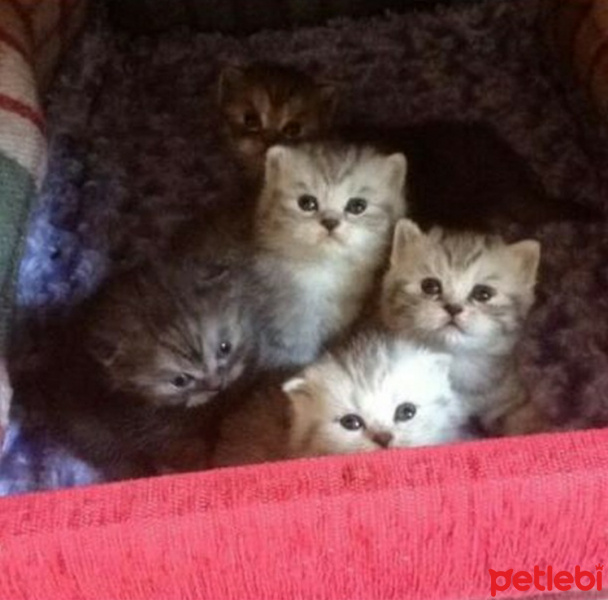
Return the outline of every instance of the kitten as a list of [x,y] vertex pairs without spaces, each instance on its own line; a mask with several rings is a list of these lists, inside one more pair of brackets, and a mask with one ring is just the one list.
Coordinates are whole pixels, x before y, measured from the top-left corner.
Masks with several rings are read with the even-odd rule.
[[254,361],[256,345],[255,322],[250,296],[255,288],[253,277],[246,267],[239,268],[219,263],[202,265],[195,259],[138,269],[118,278],[103,291],[90,308],[87,327],[90,352],[102,365],[113,388],[141,398],[154,405],[191,407],[209,402],[214,396],[238,379]]
[[[436,227],[425,235],[412,221],[404,219],[396,225],[389,271],[385,275],[380,303],[381,320],[386,327],[435,350],[449,352],[454,358],[451,370],[451,379],[455,390],[466,397],[484,426],[492,430],[503,428],[508,433],[536,428],[538,424],[515,365],[515,350],[534,299],[534,292],[540,255],[539,242],[528,240],[508,245],[498,237],[461,233],[448,233]],[[499,421],[504,417],[508,418],[506,424]]]
[[101,347],[91,348],[92,313],[96,300],[78,306],[69,314],[54,314],[43,324],[34,325],[37,335],[35,344],[21,343],[14,349],[17,353],[11,366],[11,377],[20,412],[15,415],[20,428],[31,433],[37,444],[25,459],[35,486],[76,485],[63,474],[58,481],[54,464],[57,448],[65,448],[61,453],[76,457],[95,469],[106,482],[178,471],[198,470],[206,466],[209,444],[214,432],[208,426],[221,402],[212,402],[186,409],[181,405],[170,406],[157,404],[137,390],[118,387],[98,355],[103,355]]
[[405,212],[404,187],[407,162],[402,154],[383,155],[367,147],[324,143],[308,143],[293,147],[275,146],[268,151],[264,187],[258,202],[255,223],[258,252],[256,263],[257,272],[272,291],[272,300],[268,306],[264,360],[277,366],[298,366],[314,360],[323,344],[346,330],[359,315],[373,286],[375,277],[388,252],[394,224]]
[[212,462],[214,466],[236,465],[299,457],[364,452],[386,448],[419,446],[445,443],[465,437],[467,414],[464,405],[449,384],[450,355],[430,352],[409,342],[374,332],[361,332],[339,348],[326,354],[317,362],[282,385],[260,390],[222,423],[219,440]]
[[227,66],[220,73],[218,88],[218,101],[224,121],[225,134],[234,154],[251,180],[261,180],[264,169],[264,158],[266,150],[274,144],[294,142],[314,138],[328,129],[336,108],[337,90],[334,84],[316,80],[307,74],[292,67],[274,63],[256,62],[246,66]]

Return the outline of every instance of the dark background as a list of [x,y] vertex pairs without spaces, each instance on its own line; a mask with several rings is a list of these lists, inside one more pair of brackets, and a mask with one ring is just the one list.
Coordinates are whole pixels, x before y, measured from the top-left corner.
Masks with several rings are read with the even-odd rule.
[[398,12],[430,8],[438,4],[463,4],[480,0],[105,0],[109,6],[111,19],[115,26],[134,32],[147,33],[164,30],[178,25],[187,26],[200,31],[215,31],[234,34],[245,34],[262,29],[288,28],[322,23],[328,19],[341,16],[362,17],[388,10]]

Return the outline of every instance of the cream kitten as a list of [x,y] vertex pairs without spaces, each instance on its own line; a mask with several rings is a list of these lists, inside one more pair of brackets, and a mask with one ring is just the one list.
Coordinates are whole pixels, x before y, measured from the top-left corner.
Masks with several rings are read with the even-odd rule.
[[278,366],[305,364],[315,359],[323,343],[343,332],[358,316],[374,282],[374,278],[388,251],[394,223],[405,213],[404,188],[407,162],[402,154],[384,155],[368,147],[322,143],[309,143],[294,147],[273,147],[267,153],[265,183],[257,206],[256,223],[256,241],[260,251],[257,261],[257,270],[274,292],[268,323],[269,353],[266,360]]
[[[436,350],[450,352],[454,357],[451,373],[452,384],[457,391],[467,398],[483,425],[494,431],[514,432],[537,428],[534,413],[516,368],[514,351],[533,301],[540,254],[540,243],[529,240],[508,245],[497,237],[458,233],[447,233],[437,227],[425,235],[412,221],[404,219],[396,225],[389,271],[384,278],[380,313],[384,325]],[[507,422],[499,422],[503,416],[507,416]]]
[[335,351],[326,353],[319,361],[282,385],[282,392],[278,388],[258,391],[249,401],[223,422],[214,460],[214,466],[226,466],[300,457],[372,451],[385,448],[421,446],[445,443],[465,437],[468,413],[464,404],[451,388],[449,378],[451,359],[449,355],[432,352],[409,342],[374,332],[361,332]]

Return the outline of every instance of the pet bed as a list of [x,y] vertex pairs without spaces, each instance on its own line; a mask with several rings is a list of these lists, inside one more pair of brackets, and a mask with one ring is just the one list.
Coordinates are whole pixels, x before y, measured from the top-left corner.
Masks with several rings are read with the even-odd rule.
[[[552,42],[571,49],[560,20],[561,2],[545,13],[537,0],[508,0],[360,20],[338,19],[326,25],[289,32],[262,32],[243,39],[178,30],[151,37],[115,32],[98,10],[70,55],[46,102],[50,153],[46,163],[43,127],[34,89],[50,80],[51,62],[40,63],[61,48],[48,22],[70,19],[76,24],[83,3],[10,1],[1,5],[0,116],[19,132],[0,131],[2,230],[3,307],[9,307],[11,277],[28,202],[36,184],[43,183],[31,221],[17,287],[21,311],[42,321],[49,310],[70,305],[91,292],[112,265],[156,253],[178,224],[221,198],[235,176],[218,151],[212,88],[219,61],[236,57],[280,58],[351,85],[343,110],[372,115],[386,125],[411,123],[430,118],[487,119],[531,163],[550,192],[603,206],[608,161],[605,134],[580,88],[555,63],[544,41],[549,22]],[[608,555],[604,530],[606,486],[602,451],[608,435],[600,430],[478,442],[439,448],[293,462],[7,498],[0,501],[0,597],[13,598],[286,598],[489,598],[491,570],[532,570],[535,565],[573,571],[577,565],[592,572]],[[527,378],[538,401],[566,430],[605,424],[608,416],[606,293],[608,286],[608,251],[604,223],[551,225],[536,232],[544,251],[539,299],[523,349]],[[52,444],[35,415],[20,413],[18,403],[4,447],[0,484],[5,494],[97,482],[97,474]],[[601,3],[573,2],[599,30]],[[40,51],[42,40],[55,45],[53,53]]]

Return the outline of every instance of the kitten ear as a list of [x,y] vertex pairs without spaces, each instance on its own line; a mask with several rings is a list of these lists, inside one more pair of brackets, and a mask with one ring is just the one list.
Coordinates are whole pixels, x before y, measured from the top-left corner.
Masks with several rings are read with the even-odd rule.
[[330,121],[333,117],[337,107],[339,98],[339,88],[337,83],[325,81],[327,82],[318,82],[317,87],[321,105],[323,109],[323,117],[326,121]]
[[218,102],[220,106],[224,104],[229,96],[242,87],[245,79],[245,68],[242,66],[235,63],[223,66],[218,79]]
[[276,180],[281,169],[281,165],[288,159],[289,150],[283,146],[272,146],[266,151],[265,170],[265,177],[266,181],[272,181]]
[[399,220],[395,226],[393,238],[391,256],[390,261],[393,265],[399,262],[405,252],[421,239],[424,235],[417,225],[409,219],[403,219]]
[[390,180],[392,185],[399,190],[404,190],[407,172],[407,160],[404,154],[396,153],[387,157],[386,160],[390,170]]
[[303,377],[294,377],[283,384],[282,389],[284,393],[288,396],[291,404],[296,413],[304,404],[308,404],[312,399],[312,398],[307,380]]
[[509,245],[507,248],[511,256],[517,262],[517,272],[519,276],[526,285],[534,285],[536,281],[538,268],[540,260],[541,247],[539,242],[535,240],[525,240]]
[[287,394],[290,395],[305,391],[306,387],[306,380],[302,377],[295,377],[285,382],[282,386],[282,390]]

